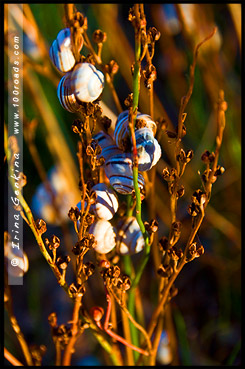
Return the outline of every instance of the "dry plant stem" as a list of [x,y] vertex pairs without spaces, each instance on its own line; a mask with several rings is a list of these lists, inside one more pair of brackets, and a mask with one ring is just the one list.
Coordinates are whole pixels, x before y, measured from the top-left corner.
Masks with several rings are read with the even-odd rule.
[[71,333],[72,335],[65,349],[63,357],[63,366],[70,366],[72,353],[73,353],[73,348],[78,337],[80,332],[79,331],[79,312],[81,307],[82,301],[82,294],[78,294],[75,298],[73,313]]
[[215,172],[217,168],[218,159],[222,141],[223,137],[223,133],[225,126],[225,115],[224,113],[227,108],[227,104],[224,100],[224,92],[221,90],[219,94],[219,99],[217,117],[217,126],[218,130],[216,140],[215,159],[213,163],[212,172],[206,185],[206,201],[203,206],[199,206],[201,211],[197,217],[195,225],[192,229],[182,257],[175,271],[171,276],[168,281],[167,286],[163,289],[162,297],[157,306],[152,316],[148,329],[148,335],[151,337],[157,322],[158,317],[161,312],[163,307],[166,302],[168,295],[170,289],[174,282],[184,265],[188,262],[187,258],[187,254],[189,247],[193,242],[202,223],[205,214],[204,212],[207,206],[211,196],[212,184],[212,180]]
[[4,355],[5,359],[9,361],[9,363],[13,365],[14,366],[24,366],[19,360],[14,357],[16,356],[13,356],[4,346]]
[[61,348],[59,340],[57,340],[55,344],[56,356],[55,362],[55,366],[61,366]]
[[146,340],[149,352],[151,351],[152,347],[151,342],[149,338],[147,333],[143,327],[138,323],[136,321],[130,313],[128,309],[126,308],[125,297],[125,293],[123,293],[122,298],[123,298],[121,302],[119,299],[112,289],[110,289],[111,294],[112,294],[117,302],[128,318],[137,329],[142,333]]
[[[122,308],[121,310],[122,322],[123,326],[123,330],[125,339],[130,343],[131,343],[131,338],[130,327],[129,323],[128,318]],[[126,346],[126,353],[127,361],[126,365],[129,366],[134,366],[134,358],[132,349],[130,347]]]
[[118,341],[134,350],[134,351],[138,351],[137,352],[147,356],[149,355],[148,351],[146,351],[138,347],[137,347],[130,343],[122,337],[118,335],[109,328],[109,321],[111,310],[111,298],[108,291],[106,289],[106,296],[108,305],[107,308],[105,320],[103,327],[100,321],[96,322],[97,326],[102,330],[103,330],[109,335],[117,341]]
[[114,102],[116,106],[117,110],[119,114],[123,111],[121,104],[115,89],[113,83],[112,79],[110,75],[105,69],[100,56],[96,53],[90,41],[86,32],[85,30],[83,35],[84,37],[85,44],[89,51],[91,52],[95,59],[97,64],[100,66],[105,74],[106,80],[111,91]]
[[198,53],[200,46],[207,41],[214,35],[217,30],[216,26],[212,32],[195,47],[194,54],[193,63],[190,68],[190,85],[186,96],[182,99],[178,118],[178,135],[177,140],[181,139],[183,126],[182,122],[183,118],[183,115],[188,102],[192,94],[194,83],[194,73],[197,59]]

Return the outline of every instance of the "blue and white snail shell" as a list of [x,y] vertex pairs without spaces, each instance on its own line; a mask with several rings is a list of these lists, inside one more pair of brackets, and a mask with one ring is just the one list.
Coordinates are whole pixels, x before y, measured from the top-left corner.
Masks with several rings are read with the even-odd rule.
[[108,134],[103,131],[99,131],[98,133],[93,136],[93,139],[97,140],[99,145],[101,146],[102,150],[101,155],[100,153],[99,158],[102,156],[104,157],[105,161],[106,161],[113,156],[121,153],[121,151],[117,146],[115,143],[114,139]]
[[[106,176],[108,177],[111,185],[116,191],[122,194],[130,194],[134,190],[133,177],[133,165],[130,153],[123,153],[111,156],[105,163],[104,166]],[[138,173],[138,185],[141,190],[144,186],[145,182],[143,177],[141,173]]]
[[[56,68],[61,72],[65,73],[71,70],[74,66],[76,61],[72,50],[72,45],[70,28],[64,28],[66,29],[62,29],[58,34],[57,37],[53,42],[50,48],[49,52],[50,58]],[[80,51],[83,45],[83,40],[82,38],[79,47],[79,51]]]
[[133,254],[138,253],[144,249],[145,243],[144,238],[141,231],[137,221],[135,217],[131,216],[123,219],[118,223],[117,230],[118,228],[117,237],[117,241],[116,239],[118,251],[122,254],[129,254],[127,253]]
[[[97,195],[96,202],[89,207],[91,211],[97,218],[107,220],[111,220],[117,211],[119,206],[117,196],[113,190],[104,183],[98,183],[92,187],[92,191],[93,189]],[[81,210],[81,203],[79,203],[79,206],[77,205],[80,210]],[[86,207],[86,202],[85,204],[85,209]]]
[[57,95],[61,105],[63,108],[72,113],[73,113],[77,112],[80,108],[81,107],[75,96],[72,92],[70,84],[70,80],[71,72],[69,72],[64,76],[62,77],[57,88]]
[[105,254],[111,251],[116,245],[116,235],[114,227],[113,227],[109,221],[102,219],[98,219],[91,225],[89,229],[89,233],[94,235],[95,239],[97,242],[94,248],[95,251],[101,254]]
[[[119,115],[115,124],[114,136],[116,144],[120,149],[126,151],[129,146],[130,142],[129,137],[130,137],[129,128],[129,124],[128,119],[129,111],[127,110],[119,114]],[[156,124],[149,115],[138,112],[137,115],[136,119],[139,120],[139,119],[143,120],[145,127],[152,131],[152,135],[154,136],[156,132],[157,127]]]
[[136,130],[135,133],[136,145],[138,157],[138,169],[141,171],[147,171],[149,170],[157,163],[161,156],[161,148],[158,142],[154,137],[151,130],[149,128],[145,127]]
[[76,65],[76,66],[72,72],[70,82],[72,91],[77,99],[82,102],[92,102],[98,98],[101,94],[103,90],[104,84],[104,76],[102,72],[96,69],[93,64],[83,62],[85,63],[80,63]]

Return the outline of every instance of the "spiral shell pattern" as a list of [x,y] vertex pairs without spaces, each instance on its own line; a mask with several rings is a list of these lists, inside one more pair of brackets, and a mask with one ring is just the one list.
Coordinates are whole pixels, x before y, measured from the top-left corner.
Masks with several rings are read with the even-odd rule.
[[104,183],[99,183],[92,187],[92,188],[96,193],[97,196],[95,204],[92,204],[90,208],[95,215],[100,219],[108,220],[112,219],[115,213],[117,212],[118,208],[118,200],[116,195],[115,192]]
[[57,88],[57,95],[61,105],[63,108],[72,113],[73,113],[77,112],[80,108],[81,107],[75,96],[72,92],[70,86],[70,77],[71,73],[69,72],[64,76],[62,77]]
[[105,254],[111,251],[116,245],[116,234],[114,228],[109,221],[105,220],[99,219],[92,224],[89,229],[89,233],[94,235],[95,239],[97,242],[94,248],[95,251],[101,254]]
[[[131,154],[127,153],[121,153],[113,156],[104,163],[105,173],[109,179],[111,186],[118,192],[122,194],[130,194],[134,190],[133,177],[133,165],[131,157]],[[138,185],[141,190],[144,186],[145,182],[143,177],[141,173],[138,173]]]
[[157,162],[160,159],[161,155],[161,148],[158,142],[154,137],[151,130],[150,129],[145,127],[146,128],[141,128],[135,131],[136,146],[137,150],[138,158],[138,169],[141,171],[146,171],[151,169]]
[[[74,66],[76,61],[73,53],[72,48],[71,35],[70,28],[66,28],[62,30],[58,33],[57,37],[53,42],[50,48],[49,52],[50,58],[56,68],[61,72],[65,73],[71,70]],[[80,51],[83,45],[83,40],[82,38],[79,47],[79,51]]]
[[78,100],[82,102],[92,102],[98,98],[101,94],[103,90],[104,84],[104,77],[103,73],[95,68],[92,64],[83,62],[85,63],[80,63],[76,65],[76,66],[72,72],[71,77],[71,85],[72,91]]
[[[128,119],[129,111],[127,110],[119,114],[115,125],[114,136],[117,145],[121,150],[126,151],[130,148],[130,143],[129,124]],[[136,119],[139,120],[139,119],[143,121],[142,123],[142,127],[140,128],[147,128],[151,131],[153,136],[155,135],[157,126],[156,125],[156,124],[149,115],[138,112],[137,115]]]
[[93,139],[97,140],[102,149],[102,151],[100,155],[98,155],[99,159],[102,155],[104,157],[105,161],[106,161],[113,156],[121,153],[121,150],[117,147],[113,138],[108,134],[103,131],[99,131],[98,133],[93,136]]
[[144,238],[141,231],[137,221],[135,217],[131,216],[123,219],[118,223],[117,228],[118,229],[116,242],[117,246],[118,249],[121,254],[129,254],[127,253],[133,254],[138,253],[144,249],[145,243]]

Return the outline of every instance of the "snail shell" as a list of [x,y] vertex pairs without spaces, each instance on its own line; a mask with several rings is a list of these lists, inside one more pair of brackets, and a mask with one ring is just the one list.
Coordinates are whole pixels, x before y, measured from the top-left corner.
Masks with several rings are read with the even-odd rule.
[[[29,265],[29,261],[27,256],[25,252],[19,249],[15,248],[12,247],[10,242],[8,242],[4,247],[4,254],[6,262],[8,261],[8,264],[10,264],[8,268],[8,273],[13,277],[23,277],[24,274],[28,271]],[[14,259],[19,263],[15,266],[13,266],[9,263]]]
[[[111,185],[116,191],[122,194],[130,194],[134,190],[133,177],[133,165],[130,153],[122,153],[111,157],[105,162],[104,167],[106,176],[108,177]],[[144,187],[144,179],[141,173],[138,173],[138,184],[141,189]]]
[[125,218],[119,222],[117,228],[118,230],[116,243],[120,253],[122,254],[126,254],[128,253],[133,254],[142,251],[145,245],[144,237],[143,236],[137,221],[135,217],[131,216],[133,217],[129,217]]
[[115,213],[117,212],[118,208],[118,200],[116,195],[115,192],[104,183],[99,183],[92,187],[92,188],[96,193],[97,196],[95,204],[92,204],[90,209],[91,209],[94,214],[100,219],[108,220],[112,219]]
[[71,77],[71,87],[74,94],[79,101],[84,102],[92,102],[98,98],[101,94],[103,90],[104,84],[104,77],[103,73],[95,68],[93,64],[87,63],[78,63],[72,72]]
[[72,93],[70,85],[70,77],[71,73],[69,72],[64,76],[62,77],[59,83],[57,90],[57,95],[61,104],[63,108],[72,113],[77,112],[80,108],[81,107],[76,98],[74,94]]
[[98,155],[99,159],[102,155],[105,159],[106,162],[110,157],[115,155],[121,153],[121,150],[116,146],[115,142],[111,136],[103,131],[99,131],[95,136],[94,134],[93,139],[97,140],[102,149],[102,151],[100,155]]
[[[70,28],[66,28],[62,30],[58,33],[57,37],[53,42],[50,48],[49,52],[50,58],[54,65],[60,72],[65,72],[63,73],[70,71],[74,66],[76,61],[72,50],[72,45]],[[81,41],[79,47],[79,51],[80,51],[83,45],[83,40],[81,37]]]
[[89,233],[94,235],[95,239],[97,242],[96,246],[94,248],[95,251],[101,254],[105,254],[111,251],[116,245],[116,235],[114,229],[114,228],[109,221],[103,219],[99,219],[92,224],[89,229]]
[[[119,114],[115,125],[114,136],[117,145],[121,150],[126,151],[129,149],[130,145],[130,140],[128,116],[129,112],[130,111],[126,110]],[[153,136],[155,135],[157,126],[156,125],[156,124],[149,115],[138,112],[137,115],[136,119],[139,120],[139,119],[143,121],[142,123],[142,127],[141,128],[145,127],[151,130]]]
[[141,171],[146,171],[151,169],[157,162],[160,158],[161,156],[161,148],[158,142],[153,136],[152,131],[148,128],[144,127],[146,128],[141,128],[135,131],[136,145],[138,157],[138,169]]

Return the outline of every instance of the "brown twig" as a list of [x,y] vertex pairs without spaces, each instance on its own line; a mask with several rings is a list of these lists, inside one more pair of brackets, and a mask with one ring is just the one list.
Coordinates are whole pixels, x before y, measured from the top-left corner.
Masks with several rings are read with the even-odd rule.
[[24,366],[19,360],[14,357],[16,356],[13,356],[4,346],[4,357],[14,366]]

